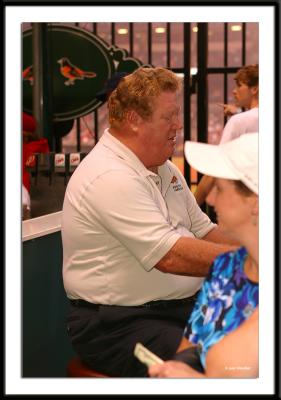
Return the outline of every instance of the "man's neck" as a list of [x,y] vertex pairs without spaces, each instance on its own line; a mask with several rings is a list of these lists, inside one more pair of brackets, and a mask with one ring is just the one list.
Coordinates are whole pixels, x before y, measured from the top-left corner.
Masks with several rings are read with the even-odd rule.
[[149,167],[148,169],[153,172],[153,173],[158,174],[158,167],[156,166],[154,167]]
[[117,139],[124,145],[130,149],[140,160],[146,167],[149,170],[156,174],[158,174],[158,166],[154,166],[150,167],[146,166],[145,161],[145,157],[143,157],[143,152],[144,154],[148,151],[145,148],[142,153],[141,148],[141,143],[137,143],[133,138],[134,132],[130,132],[123,129],[121,134],[118,129],[112,128],[109,128],[109,133]]

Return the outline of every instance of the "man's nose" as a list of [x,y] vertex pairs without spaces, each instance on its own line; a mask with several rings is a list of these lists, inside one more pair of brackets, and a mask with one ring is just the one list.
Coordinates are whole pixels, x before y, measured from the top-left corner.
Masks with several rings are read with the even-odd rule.
[[174,117],[173,124],[176,130],[181,130],[183,127],[183,119],[182,117],[177,115],[177,116]]

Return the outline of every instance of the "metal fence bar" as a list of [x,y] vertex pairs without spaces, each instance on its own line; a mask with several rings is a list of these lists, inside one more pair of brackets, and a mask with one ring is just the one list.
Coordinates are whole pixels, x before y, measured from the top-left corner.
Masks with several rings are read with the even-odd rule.
[[77,118],[76,121],[76,136],[77,142],[76,149],[77,147],[77,152],[80,152],[81,150],[81,133],[80,118]]
[[166,24],[167,28],[166,42],[167,50],[167,67],[170,68],[171,64],[171,24],[169,23]]
[[134,53],[134,23],[129,23],[129,42],[130,56],[133,57]]
[[197,125],[198,129],[198,141],[207,142],[208,123],[207,125],[208,117],[207,86],[207,75],[206,71],[207,65],[207,59],[208,37],[208,23],[199,23],[198,26],[197,55],[198,53],[198,82],[197,86],[198,90],[197,94],[197,117],[198,121]]
[[152,24],[150,23],[148,23],[148,63],[151,64],[152,62]]
[[[227,67],[228,65],[228,23],[224,23],[224,66]],[[224,103],[226,104],[228,100],[227,98],[228,78],[226,71],[225,71],[223,75],[224,77],[223,95]],[[227,120],[227,118],[225,114],[224,116],[224,125],[226,124]]]
[[111,44],[113,44],[114,46],[115,42],[115,23],[111,23]]
[[246,23],[242,23],[242,65],[244,66],[246,63]]
[[[184,108],[183,112],[184,122],[184,130],[183,134],[184,138],[184,143],[186,140],[190,140],[191,136],[191,118],[190,113],[191,115],[190,88],[190,74],[191,56],[190,52],[191,46],[190,42],[191,38],[191,23],[184,23],[184,29],[183,33],[184,37],[184,98],[183,96],[184,101],[183,108]],[[183,157],[184,161],[184,175],[187,182],[190,183],[190,167],[187,163],[185,157]]]

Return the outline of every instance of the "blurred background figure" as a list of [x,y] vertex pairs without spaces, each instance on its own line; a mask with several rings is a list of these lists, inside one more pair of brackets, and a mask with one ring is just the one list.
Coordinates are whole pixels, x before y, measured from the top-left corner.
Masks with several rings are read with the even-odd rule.
[[30,193],[31,177],[30,172],[26,169],[29,167],[33,167],[35,164],[35,153],[45,153],[49,152],[49,147],[48,142],[46,138],[39,138],[36,132],[36,122],[34,117],[24,112],[22,114],[22,132],[23,136],[22,155],[22,175],[23,191],[22,195],[23,207],[23,213],[22,218],[26,219],[30,218],[31,208]]
[[242,109],[234,104],[228,104],[218,103],[218,106],[223,107],[224,115],[227,117],[229,117],[239,113],[242,112]]
[[[259,132],[259,114],[258,110],[259,100],[259,73],[258,64],[244,66],[237,72],[234,78],[236,85],[233,94],[235,100],[235,104],[222,104],[225,115],[232,115],[224,127],[221,139],[220,144],[225,143],[236,138],[245,133]],[[204,175],[201,179],[194,195],[199,205],[202,206],[214,184],[214,178],[207,175]],[[237,112],[242,109],[247,110],[244,112]]]
[[22,218],[23,220],[30,219],[30,197],[29,193],[24,185],[22,183]]

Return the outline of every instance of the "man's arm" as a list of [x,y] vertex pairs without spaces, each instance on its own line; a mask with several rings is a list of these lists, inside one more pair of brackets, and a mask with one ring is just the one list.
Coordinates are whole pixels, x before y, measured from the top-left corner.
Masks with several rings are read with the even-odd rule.
[[202,277],[206,276],[212,263],[217,256],[222,253],[233,250],[233,246],[223,244],[213,243],[206,240],[197,239],[195,238],[181,237],[168,252],[154,267],[161,271],[161,272],[198,277]]
[[236,248],[241,245],[236,241],[222,232],[220,228],[217,225],[216,227],[203,237],[201,238],[204,240],[205,240],[216,243],[227,244],[233,246],[232,250],[236,249]]
[[194,196],[199,206],[200,206],[203,204],[214,185],[215,179],[216,178],[207,175],[203,175],[194,194]]

